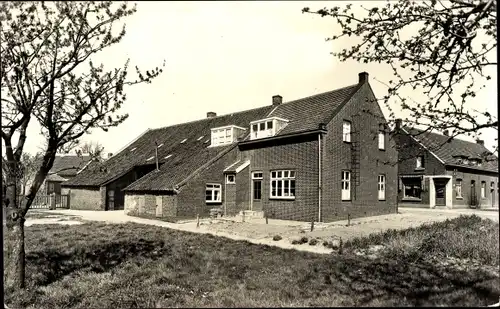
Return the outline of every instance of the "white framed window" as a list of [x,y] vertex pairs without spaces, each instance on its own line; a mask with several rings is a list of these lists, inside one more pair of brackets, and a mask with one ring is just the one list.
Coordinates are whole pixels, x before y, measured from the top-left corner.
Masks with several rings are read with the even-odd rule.
[[270,194],[270,198],[291,199],[295,198],[295,170],[277,170],[275,171],[271,171]]
[[386,179],[385,175],[379,175],[378,178],[378,200],[380,201],[384,201],[385,199],[386,183]]
[[252,172],[252,179],[263,179],[263,173],[259,171],[260,172]]
[[378,146],[379,150],[385,150],[385,132],[383,131],[379,131],[378,138]]
[[403,185],[403,198],[406,200],[421,200],[421,195],[423,188],[423,182],[421,178],[407,177],[403,177],[402,176],[401,181]]
[[342,131],[343,141],[346,142],[351,142],[351,122],[346,120],[344,120],[343,123],[343,127]]
[[216,203],[221,202],[221,193],[222,189],[220,184],[206,184],[206,202],[209,203]]
[[345,201],[351,200],[351,184],[350,186],[351,175],[350,171],[342,171],[341,176],[341,198],[344,202]]
[[421,156],[417,156],[416,161],[416,168],[419,169],[424,168],[424,156],[420,155]]
[[481,198],[484,199],[486,198],[486,183],[487,182],[483,181],[481,183]]
[[[222,145],[227,145],[233,143],[236,139],[239,133],[240,133],[246,129],[244,128],[239,127],[233,125],[229,126],[228,126],[216,128],[211,129],[211,145],[212,147]],[[200,139],[202,138],[201,136]]]
[[256,139],[270,137],[275,135],[279,130],[285,126],[288,121],[284,119],[276,117],[271,117],[273,118],[268,118],[250,122],[251,136],[250,134],[251,139]]
[[235,184],[235,175],[233,174],[227,174],[226,177],[226,184]]
[[455,184],[456,198],[461,199],[463,198],[462,193],[462,179],[456,179]]

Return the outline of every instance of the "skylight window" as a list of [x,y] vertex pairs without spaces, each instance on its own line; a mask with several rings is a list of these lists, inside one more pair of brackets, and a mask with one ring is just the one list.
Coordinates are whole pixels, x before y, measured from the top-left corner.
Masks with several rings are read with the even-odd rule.
[[207,140],[203,143],[207,144],[206,143],[210,142],[210,140]]
[[204,136],[200,136],[197,140],[197,141],[201,140]]
[[170,154],[166,156],[163,158],[167,159],[171,157],[173,155]]
[[136,150],[136,147],[135,147],[130,150],[132,152]]
[[187,141],[187,137],[186,139],[183,139],[180,143],[182,144],[186,142]]
[[146,161],[150,161],[156,157],[154,156],[151,157],[146,160]]
[[161,144],[157,146],[157,148],[161,148],[164,144],[162,142]]

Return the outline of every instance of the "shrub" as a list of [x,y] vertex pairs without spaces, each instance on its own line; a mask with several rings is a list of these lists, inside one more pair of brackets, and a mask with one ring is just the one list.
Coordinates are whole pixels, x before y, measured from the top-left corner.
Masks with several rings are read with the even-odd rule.
[[300,243],[303,244],[307,243],[309,241],[307,237],[303,236],[305,237],[303,237],[300,239]]
[[319,241],[316,239],[312,239],[309,241],[309,245],[313,246],[317,245]]
[[278,241],[282,239],[283,238],[279,235],[275,235],[273,238],[274,241]]
[[292,240],[291,244],[294,245],[300,244],[302,243],[298,240]]

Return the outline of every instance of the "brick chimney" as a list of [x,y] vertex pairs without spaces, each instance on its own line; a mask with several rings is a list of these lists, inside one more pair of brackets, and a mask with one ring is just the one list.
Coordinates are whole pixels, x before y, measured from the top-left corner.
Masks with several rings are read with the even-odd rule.
[[402,119],[398,118],[399,119],[395,119],[395,126],[396,130],[400,130],[401,129]]
[[272,98],[272,104],[273,106],[277,106],[281,104],[282,104],[282,96],[278,95],[274,95]]
[[484,140],[478,139],[476,141],[477,144],[484,146]]
[[207,118],[213,118],[217,116],[218,115],[214,112],[207,112]]
[[359,76],[359,84],[362,84],[368,82],[368,80],[369,74],[366,72],[362,72],[358,74]]

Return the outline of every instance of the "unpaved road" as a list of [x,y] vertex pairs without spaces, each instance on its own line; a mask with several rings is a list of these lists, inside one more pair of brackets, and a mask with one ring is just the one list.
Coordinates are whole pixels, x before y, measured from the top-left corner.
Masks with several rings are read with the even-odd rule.
[[[347,226],[347,221],[339,221],[331,223],[315,223],[314,231],[310,232],[310,223],[269,219],[269,224],[265,224],[265,219],[254,219],[241,222],[241,218],[235,217],[222,220],[204,220],[198,228],[195,221],[184,223],[171,223],[160,221],[133,217],[125,215],[123,211],[106,211],[52,210],[37,210],[32,212],[50,212],[54,217],[35,219],[27,218],[26,225],[37,224],[78,224],[84,221],[100,221],[110,223],[118,223],[133,222],[158,226],[198,233],[207,233],[230,238],[236,240],[246,240],[253,243],[275,246],[319,253],[329,253],[333,250],[324,247],[321,243],[313,247],[307,244],[299,245],[292,245],[291,241],[301,237],[316,238],[320,240],[337,240],[341,237],[345,240],[391,229],[403,229],[429,223],[455,218],[461,215],[476,215],[499,222],[499,211],[483,211],[466,209],[460,210],[442,210],[399,208],[399,214],[384,215],[350,220],[350,226]],[[283,238],[278,241],[271,240],[276,234]]]

